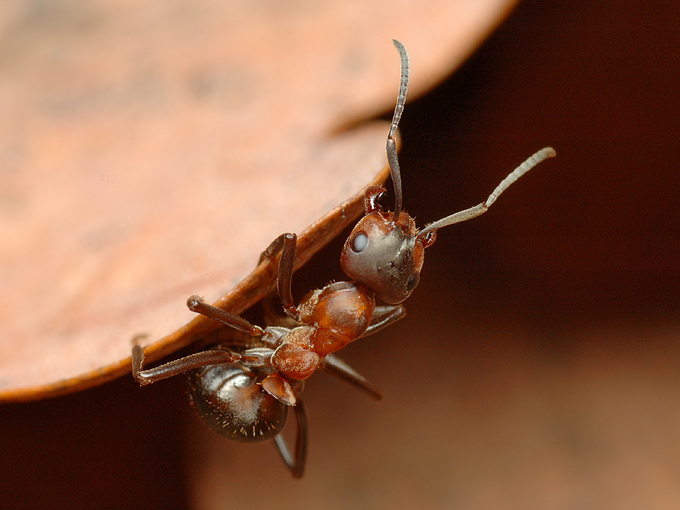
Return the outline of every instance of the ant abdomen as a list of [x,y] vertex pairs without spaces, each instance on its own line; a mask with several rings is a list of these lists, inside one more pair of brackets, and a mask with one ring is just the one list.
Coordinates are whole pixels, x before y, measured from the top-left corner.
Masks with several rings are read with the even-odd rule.
[[233,440],[247,442],[263,441],[275,437],[283,429],[287,415],[287,406],[262,389],[261,382],[267,374],[264,370],[257,368],[251,369],[239,364],[221,364],[205,366],[188,372],[189,394],[193,405],[205,423],[215,431]]

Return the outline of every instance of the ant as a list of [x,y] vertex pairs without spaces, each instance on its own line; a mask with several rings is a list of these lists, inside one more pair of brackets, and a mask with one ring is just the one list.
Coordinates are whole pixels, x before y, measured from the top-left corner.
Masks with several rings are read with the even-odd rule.
[[[241,317],[206,303],[196,296],[189,297],[187,308],[251,337],[245,343],[222,344],[143,371],[143,350],[136,338],[132,350],[132,373],[136,381],[144,385],[187,372],[192,403],[205,422],[217,432],[237,441],[260,441],[273,438],[280,455],[294,478],[301,478],[305,467],[307,446],[307,419],[300,395],[304,381],[321,367],[379,400],[382,394],[365,379],[332,353],[352,342],[377,332],[405,316],[403,303],[418,285],[424,258],[424,250],[435,242],[437,229],[476,217],[486,212],[504,190],[541,161],[556,154],[552,148],[544,148],[533,155],[506,177],[483,203],[443,218],[418,231],[414,221],[402,208],[402,184],[394,136],[404,108],[409,76],[408,55],[400,41],[393,40],[401,59],[401,75],[398,97],[386,143],[386,152],[396,198],[394,212],[384,212],[377,202],[387,190],[377,186],[368,188],[365,194],[365,215],[355,226],[344,245],[340,261],[343,270],[353,281],[340,281],[311,292],[296,306],[290,292],[297,238],[295,234],[281,234],[263,253],[260,262],[280,254],[277,279],[277,291],[286,315],[296,323],[293,327],[270,326],[262,329]],[[291,454],[281,434],[289,407],[294,408],[297,424],[295,452]],[[376,306],[376,296],[387,305]]]

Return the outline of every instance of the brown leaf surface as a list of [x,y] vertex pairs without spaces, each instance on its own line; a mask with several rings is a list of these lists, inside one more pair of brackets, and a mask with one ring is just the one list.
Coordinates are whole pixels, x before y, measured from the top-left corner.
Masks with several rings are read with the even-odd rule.
[[372,182],[383,180],[385,125],[376,122],[333,135],[340,128],[392,108],[400,69],[390,38],[403,40],[412,58],[411,98],[439,81],[463,60],[514,4],[514,0],[401,2],[251,3],[132,1],[127,2],[70,0],[44,3],[7,3],[0,7],[0,316],[0,400],[28,400],[85,388],[129,371],[130,339],[139,332],[149,335],[150,360],[174,351],[201,335],[210,325],[195,319],[183,304],[188,295],[198,293],[238,313],[258,300],[273,283],[274,268],[265,265],[234,290],[253,268],[260,252],[282,231],[302,232],[300,264],[361,210],[356,199],[320,222],[313,222]]

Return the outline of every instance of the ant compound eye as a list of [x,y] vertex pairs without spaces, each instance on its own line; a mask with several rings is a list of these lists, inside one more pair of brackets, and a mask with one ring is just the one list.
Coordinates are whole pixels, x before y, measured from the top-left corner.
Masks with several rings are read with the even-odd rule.
[[418,284],[420,279],[420,275],[417,273],[413,273],[409,278],[406,284],[406,288],[408,292],[410,292],[416,288]]
[[355,253],[359,253],[365,250],[369,243],[368,237],[365,233],[361,232],[354,236],[351,242],[351,248]]

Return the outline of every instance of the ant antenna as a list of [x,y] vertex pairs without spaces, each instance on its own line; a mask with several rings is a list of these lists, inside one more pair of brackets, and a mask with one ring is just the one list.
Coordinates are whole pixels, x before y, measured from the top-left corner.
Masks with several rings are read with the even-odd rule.
[[394,112],[392,121],[386,142],[386,152],[395,194],[395,199],[394,220],[397,220],[402,208],[402,184],[394,134],[397,128],[403,112],[405,103],[409,77],[409,64],[408,55],[403,44],[394,38],[393,43],[399,52],[401,63],[401,72],[400,83],[397,101]]
[[490,195],[485,202],[473,207],[453,214],[432,223],[418,233],[417,238],[424,239],[438,229],[446,226],[465,221],[476,217],[486,212],[489,208],[505,190],[522,176],[545,159],[556,156],[556,151],[551,147],[547,147],[540,150],[531,156],[505,178]]

